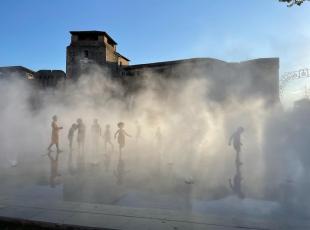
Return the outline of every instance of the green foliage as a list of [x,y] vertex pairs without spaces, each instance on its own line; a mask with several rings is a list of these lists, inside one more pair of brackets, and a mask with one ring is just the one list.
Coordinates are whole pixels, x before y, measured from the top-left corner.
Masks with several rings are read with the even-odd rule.
[[308,0],[278,0],[281,2],[285,2],[289,5],[286,6],[290,7],[294,5],[298,5],[299,6],[305,2],[306,1],[310,1]]

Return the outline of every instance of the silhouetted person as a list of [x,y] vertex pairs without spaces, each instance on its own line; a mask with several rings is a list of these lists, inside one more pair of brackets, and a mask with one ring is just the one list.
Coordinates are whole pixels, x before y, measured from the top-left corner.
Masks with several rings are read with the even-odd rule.
[[82,119],[79,118],[77,121],[77,127],[78,133],[77,135],[78,149],[79,154],[84,154],[85,146],[85,142],[86,128],[82,120]]
[[51,169],[50,174],[50,178],[49,182],[51,187],[55,187],[57,183],[57,178],[61,176],[58,171],[58,166],[59,154],[57,151],[55,158],[52,157],[51,152],[50,150],[48,153],[48,156],[50,160],[50,165]]
[[94,147],[95,152],[96,154],[98,153],[98,149],[99,141],[101,134],[101,128],[99,124],[98,125],[98,120],[96,119],[95,118],[93,124],[91,128],[92,139]]
[[241,147],[242,146],[241,139],[241,135],[244,131],[244,129],[243,127],[239,127],[232,135],[229,140],[229,144],[230,146],[232,141],[233,142],[233,146],[236,152],[236,157],[235,161],[236,169],[236,173],[233,180],[229,179],[229,183],[231,188],[236,195],[240,198],[243,199],[245,196],[242,190],[242,184],[241,184],[243,179],[241,173],[241,165],[242,165],[240,157]]
[[51,142],[48,148],[48,151],[50,151],[52,146],[55,144],[57,149],[57,151],[58,153],[62,151],[59,148],[59,130],[63,129],[63,127],[59,127],[57,124],[57,121],[58,119],[56,115],[54,115],[52,119],[53,119],[52,123],[51,124],[52,129]]
[[74,133],[75,132],[77,128],[77,124],[74,123],[69,130],[68,134],[69,146],[70,152],[72,152],[72,147],[73,143]]
[[119,147],[119,151],[120,155],[122,152],[123,147],[124,149],[125,143],[125,136],[131,137],[131,135],[130,135],[123,129],[125,124],[123,122],[119,122],[117,125],[119,129],[117,131],[114,136],[114,138],[118,137],[117,139],[118,141]]
[[103,135],[104,143],[105,152],[107,155],[108,151],[108,146],[109,144],[113,153],[114,147],[111,140],[111,136],[110,125],[108,124],[107,123],[105,131]]
[[241,164],[240,157],[241,148],[242,144],[241,139],[241,135],[244,131],[244,129],[243,127],[239,127],[231,136],[229,140],[229,144],[230,146],[232,141],[233,145],[233,146],[236,152],[236,164]]

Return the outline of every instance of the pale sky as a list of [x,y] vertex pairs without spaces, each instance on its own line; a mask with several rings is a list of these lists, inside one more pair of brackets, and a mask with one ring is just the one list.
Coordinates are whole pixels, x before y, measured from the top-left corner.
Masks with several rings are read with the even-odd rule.
[[[65,47],[69,44],[70,30],[102,30],[108,32],[118,43],[118,51],[131,60],[131,64],[173,60],[196,57],[208,57],[220,59],[226,61],[241,61],[254,58],[267,57],[280,57],[280,73],[310,67],[310,58],[308,54],[310,50],[310,2],[290,8],[276,0],[155,0],[85,0],[1,0],[0,7],[0,66],[21,65],[35,70],[44,69],[60,69],[65,70]],[[289,98],[300,97],[304,90],[304,81],[299,80],[291,83],[288,87],[289,91],[291,86],[293,92]]]

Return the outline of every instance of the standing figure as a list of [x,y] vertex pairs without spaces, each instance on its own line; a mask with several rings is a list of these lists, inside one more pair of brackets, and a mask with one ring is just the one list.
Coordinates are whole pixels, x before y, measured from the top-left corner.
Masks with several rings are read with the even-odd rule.
[[241,172],[241,165],[242,165],[240,157],[242,143],[241,142],[241,135],[244,131],[244,129],[243,127],[239,127],[232,135],[229,140],[229,144],[230,146],[232,141],[233,142],[233,146],[236,152],[236,157],[235,161],[236,169],[236,173],[233,180],[229,179],[229,183],[230,187],[233,191],[239,198],[244,199],[245,196],[242,190],[242,180],[243,180]]
[[77,127],[78,133],[77,135],[78,149],[79,154],[84,154],[85,146],[85,140],[86,128],[81,118],[77,119]]
[[63,129],[63,127],[59,127],[57,124],[57,121],[58,119],[56,115],[54,115],[52,119],[53,119],[52,123],[51,124],[52,129],[51,142],[48,148],[48,151],[50,151],[52,146],[55,144],[57,149],[58,154],[59,153],[62,151],[59,149],[59,130]]
[[230,146],[232,141],[233,142],[233,146],[236,152],[236,164],[241,164],[240,157],[242,143],[241,140],[241,135],[244,131],[244,129],[243,127],[239,127],[231,136],[229,140],[229,144]]
[[111,140],[111,136],[110,125],[108,124],[107,123],[106,128],[103,136],[104,142],[105,154],[109,153],[108,152],[107,147],[108,149],[108,143],[110,146],[113,153],[114,147]]
[[114,138],[118,137],[119,150],[120,155],[122,153],[121,151],[122,149],[125,145],[125,136],[131,137],[131,135],[130,135],[123,129],[125,124],[123,122],[119,122],[117,125],[119,129],[117,131],[114,136]]
[[101,128],[99,124],[98,125],[98,120],[96,119],[95,118],[93,124],[91,128],[92,139],[94,147],[95,153],[96,154],[98,153],[98,149],[99,141],[101,134]]
[[72,147],[73,143],[74,133],[75,132],[77,128],[77,124],[74,123],[69,130],[68,135],[69,144],[70,154],[72,151]]

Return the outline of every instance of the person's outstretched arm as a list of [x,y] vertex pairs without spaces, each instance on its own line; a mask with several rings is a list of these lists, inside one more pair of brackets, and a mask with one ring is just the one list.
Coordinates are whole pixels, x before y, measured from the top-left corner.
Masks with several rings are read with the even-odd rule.
[[126,131],[124,131],[125,135],[129,137],[131,137],[130,133],[129,135]]

